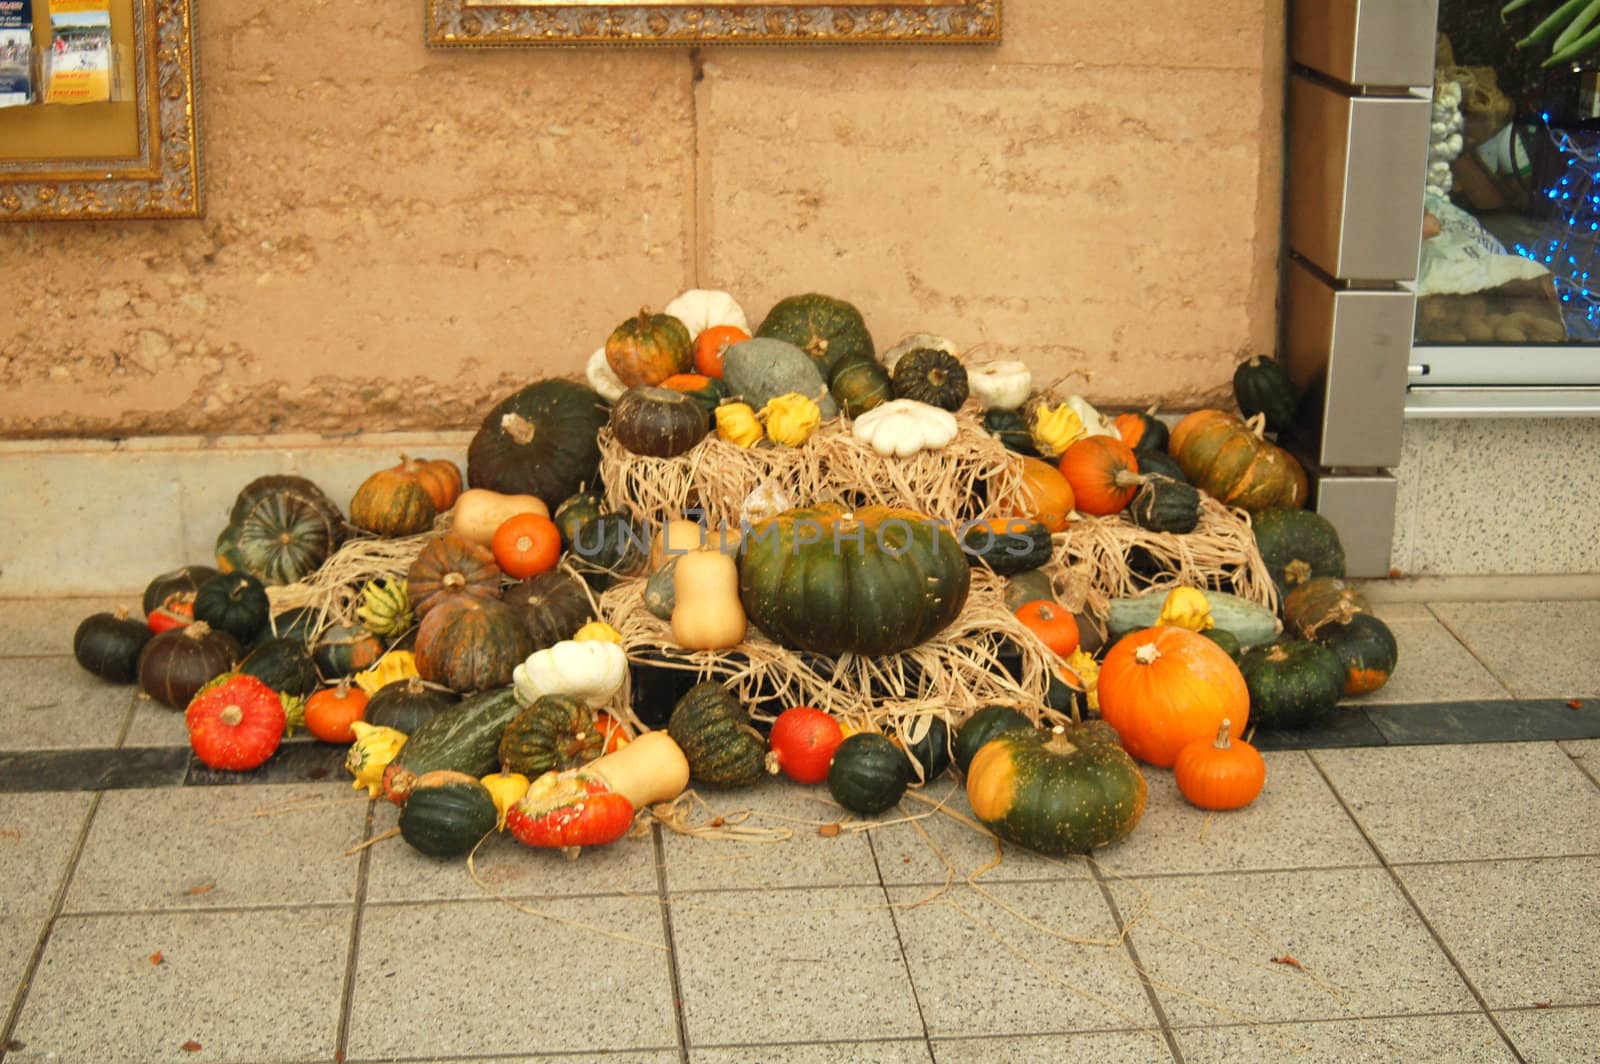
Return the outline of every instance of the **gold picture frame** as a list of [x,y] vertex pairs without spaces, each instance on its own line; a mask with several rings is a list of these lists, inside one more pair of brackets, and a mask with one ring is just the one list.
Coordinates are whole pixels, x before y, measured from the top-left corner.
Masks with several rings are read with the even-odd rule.
[[[203,209],[196,121],[192,0],[112,0],[112,25],[123,90],[109,102],[76,105],[40,104],[0,109],[0,196],[0,221],[175,219],[200,217]],[[48,20],[47,4],[35,3],[36,42],[42,34],[38,20]]]
[[973,0],[964,4],[940,0],[910,0],[878,5],[804,3],[749,0],[745,3],[712,5],[666,0],[650,0],[620,5],[591,0],[427,0],[427,34],[430,47],[478,47],[604,45],[620,46],[723,44],[994,44],[1001,40],[1000,0]]

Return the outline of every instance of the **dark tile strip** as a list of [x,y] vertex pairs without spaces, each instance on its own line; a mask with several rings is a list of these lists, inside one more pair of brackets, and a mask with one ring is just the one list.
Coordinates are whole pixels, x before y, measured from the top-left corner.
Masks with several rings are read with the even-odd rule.
[[1389,742],[1381,731],[1370,719],[1370,709],[1362,706],[1340,706],[1327,720],[1313,727],[1300,729],[1280,729],[1269,731],[1257,731],[1250,741],[1260,750],[1269,751],[1383,746]]
[[282,744],[272,758],[260,768],[249,772],[239,772],[211,769],[196,759],[190,757],[184,783],[191,786],[240,785],[259,783],[273,784],[340,781],[349,779],[343,767],[348,751],[347,747],[313,741],[295,741]]
[[42,751],[0,752],[0,792],[53,791],[92,791],[179,786],[184,782],[191,751],[182,747],[134,747],[113,749],[104,748]]
[[1573,705],[1564,700],[1495,700],[1443,703],[1399,704],[1370,708],[1366,714],[1389,743],[1399,745],[1453,743],[1540,741],[1600,738],[1600,703],[1593,699]]

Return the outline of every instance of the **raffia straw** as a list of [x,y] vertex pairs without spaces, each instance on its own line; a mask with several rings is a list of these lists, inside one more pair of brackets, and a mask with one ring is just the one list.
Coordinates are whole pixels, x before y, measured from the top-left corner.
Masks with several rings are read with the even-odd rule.
[[361,537],[347,541],[316,570],[300,582],[266,589],[273,617],[289,610],[304,607],[315,610],[317,615],[307,642],[312,642],[329,627],[336,624],[354,624],[364,585],[377,577],[403,579],[423,548],[438,533],[431,531],[414,536],[397,538]]
[[692,788],[671,801],[648,807],[649,817],[676,834],[698,838],[763,843],[785,842],[793,837],[793,831],[786,828],[766,828],[746,825],[754,814],[749,808],[722,814],[714,809]]

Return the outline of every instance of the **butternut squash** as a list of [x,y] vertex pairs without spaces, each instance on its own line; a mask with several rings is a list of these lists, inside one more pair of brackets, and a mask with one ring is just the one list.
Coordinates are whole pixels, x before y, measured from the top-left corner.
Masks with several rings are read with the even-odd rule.
[[490,546],[495,532],[505,520],[518,514],[532,512],[549,518],[548,506],[536,496],[503,494],[475,487],[461,493],[452,509],[452,527],[457,534],[480,546]]
[[643,733],[613,753],[604,755],[583,768],[584,773],[598,776],[606,782],[612,792],[623,795],[638,809],[677,798],[688,785],[690,773],[688,762],[681,748],[664,730]]
[[714,550],[698,550],[680,556],[674,572],[674,603],[671,620],[674,642],[687,649],[725,649],[736,645],[744,639],[747,622],[740,596],[738,569],[733,557]]

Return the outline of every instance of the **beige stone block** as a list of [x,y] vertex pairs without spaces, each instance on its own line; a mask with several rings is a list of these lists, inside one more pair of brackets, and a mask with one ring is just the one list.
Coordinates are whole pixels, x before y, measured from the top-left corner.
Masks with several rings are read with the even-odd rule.
[[1192,0],[1149,0],[1141,4],[1041,3],[1002,0],[1002,43],[997,51],[999,60],[1006,63],[1046,63],[1162,69],[1256,69],[1282,53],[1284,36],[1284,5],[1251,3],[1246,0],[1219,0],[1209,3]]
[[1110,404],[1194,402],[1217,394],[1255,335],[1262,287],[1255,276],[1262,243],[1276,247],[1277,228],[1260,225],[1263,98],[1257,72],[1243,71],[976,66],[959,60],[894,58],[895,76],[885,74],[886,57],[866,56],[823,65],[719,53],[701,85],[703,281],[731,288],[757,319],[776,299],[796,292],[823,291],[855,301],[882,346],[911,331],[929,330],[1000,356],[1025,358],[1045,380],[1075,371],[1091,379],[1084,392]]

